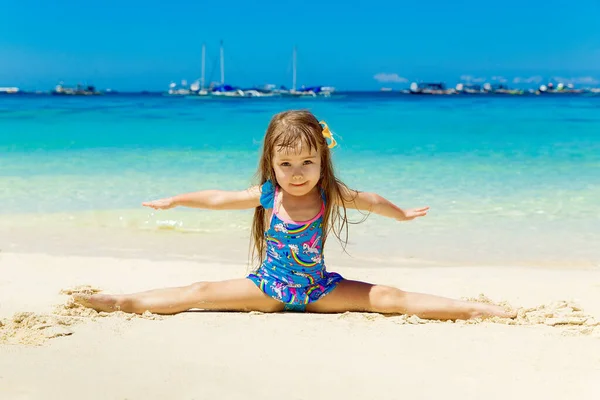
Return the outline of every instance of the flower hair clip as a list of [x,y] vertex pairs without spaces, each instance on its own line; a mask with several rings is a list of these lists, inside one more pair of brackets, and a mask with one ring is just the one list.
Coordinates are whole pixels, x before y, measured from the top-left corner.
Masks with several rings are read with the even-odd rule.
[[322,125],[323,129],[322,133],[325,138],[329,139],[328,148],[334,148],[337,144],[337,143],[328,127],[324,120],[319,122]]

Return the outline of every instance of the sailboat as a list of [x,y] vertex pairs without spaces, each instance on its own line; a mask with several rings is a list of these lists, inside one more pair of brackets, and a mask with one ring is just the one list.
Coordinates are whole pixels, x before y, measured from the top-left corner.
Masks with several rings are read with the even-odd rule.
[[292,87],[288,94],[292,96],[301,97],[316,97],[316,93],[303,90],[299,91],[296,89],[297,83],[297,49],[295,45],[293,49],[292,83]]
[[214,96],[235,97],[243,97],[244,93],[243,91],[230,85],[225,84],[224,65],[224,56],[223,43],[221,40],[220,45],[220,65],[221,81],[219,85],[212,88],[211,94]]
[[296,88],[297,84],[297,50],[294,45],[293,52],[293,71],[292,88],[288,94],[292,96],[301,97],[316,97],[317,95],[322,96],[329,97],[335,89],[332,87],[320,86],[306,87],[302,86],[299,90]]
[[205,89],[205,74],[206,52],[206,46],[204,43],[202,46],[202,66],[200,82],[197,81],[190,85],[190,88],[193,94],[199,96],[208,96],[209,94],[208,90]]

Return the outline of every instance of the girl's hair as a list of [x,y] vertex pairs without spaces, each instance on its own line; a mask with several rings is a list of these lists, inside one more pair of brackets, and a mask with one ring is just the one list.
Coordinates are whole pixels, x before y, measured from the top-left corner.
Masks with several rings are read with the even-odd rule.
[[[309,151],[316,150],[320,154],[321,162],[321,176],[317,186],[323,190],[325,199],[325,209],[323,219],[323,246],[330,231],[333,231],[345,250],[348,237],[348,222],[346,208],[344,204],[342,188],[348,189],[335,175],[330,150],[323,134],[323,128],[317,119],[311,112],[303,110],[291,110],[276,114],[271,120],[266,132],[257,173],[260,185],[269,180],[275,185],[277,185],[275,174],[272,166],[275,149],[288,149],[295,152],[301,146]],[[264,235],[266,226],[265,210],[261,205],[255,209],[252,227],[252,241],[254,245],[252,251],[252,259],[257,260],[259,266],[264,260],[266,249],[266,240]],[[342,231],[345,235],[342,240]]]

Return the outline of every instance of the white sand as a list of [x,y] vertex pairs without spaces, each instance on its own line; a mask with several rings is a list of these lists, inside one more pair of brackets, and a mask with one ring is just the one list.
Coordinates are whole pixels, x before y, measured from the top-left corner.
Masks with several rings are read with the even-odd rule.
[[70,297],[60,290],[87,284],[112,292],[120,293],[174,285],[185,285],[195,281],[244,277],[245,266],[240,265],[0,253],[0,390],[0,399],[202,399],[214,396],[218,399],[367,399],[436,399],[440,398],[475,399],[600,399],[600,328],[593,323],[600,318],[600,268],[574,270],[522,268],[436,268],[422,267],[380,268],[331,268],[350,278],[395,285],[404,289],[457,297],[475,297],[482,293],[496,301],[508,301],[512,306],[530,308],[545,306],[537,310],[522,311],[516,326],[487,322],[471,324],[427,323],[400,316],[385,317],[374,314],[317,315],[313,314],[260,314],[191,312],[169,317],[148,315],[134,318],[122,313],[105,317],[64,307]]

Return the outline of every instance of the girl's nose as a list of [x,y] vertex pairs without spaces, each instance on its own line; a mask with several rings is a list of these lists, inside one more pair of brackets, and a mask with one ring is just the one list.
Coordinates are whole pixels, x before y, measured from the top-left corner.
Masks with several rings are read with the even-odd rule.
[[301,180],[303,177],[301,170],[297,169],[295,170],[294,170],[292,175],[292,179],[297,180]]

